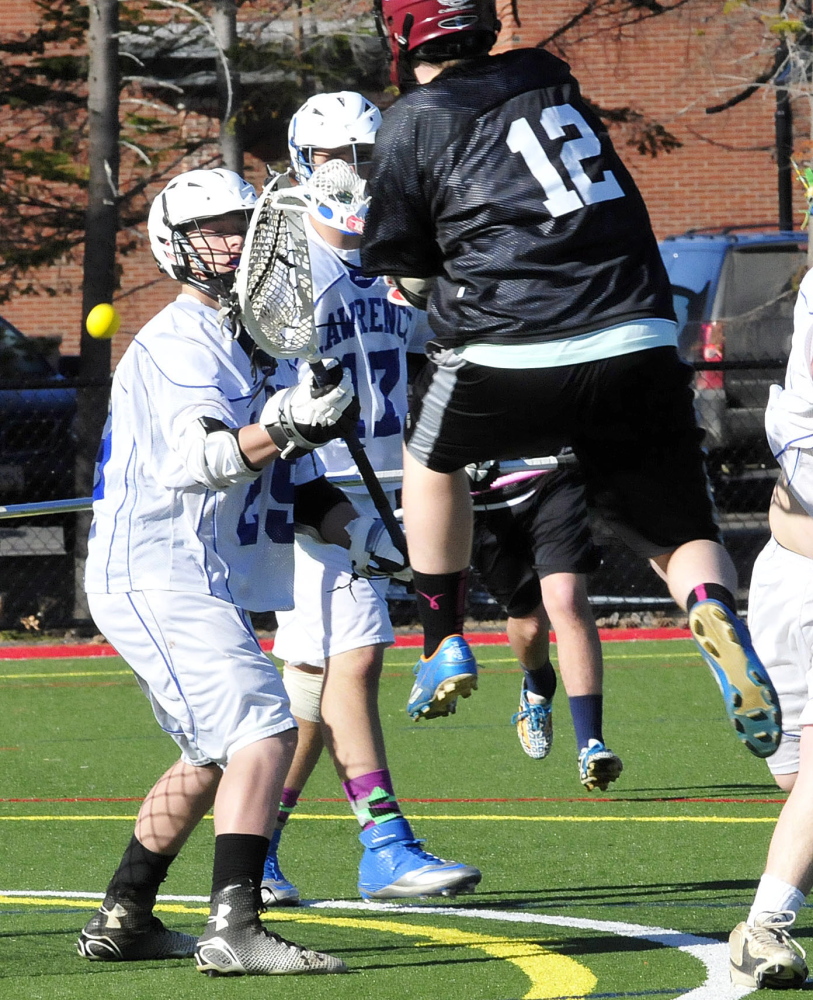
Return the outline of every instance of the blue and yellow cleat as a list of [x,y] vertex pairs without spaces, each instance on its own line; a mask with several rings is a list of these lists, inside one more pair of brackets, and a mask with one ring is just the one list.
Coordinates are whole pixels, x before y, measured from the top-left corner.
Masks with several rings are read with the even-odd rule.
[[607,790],[610,783],[618,779],[623,770],[623,764],[620,758],[602,742],[596,739],[590,739],[587,745],[580,750],[578,758],[579,775],[581,783],[588,791],[597,788],[603,791]]
[[416,678],[409,697],[406,710],[412,719],[426,719],[454,714],[458,697],[468,698],[477,687],[477,664],[466,640],[460,635],[451,635],[444,640],[432,656],[427,659],[422,655],[414,669]]
[[481,880],[481,872],[475,867],[437,857],[423,850],[421,840],[416,840],[407,819],[400,817],[369,828],[358,836],[365,849],[359,868],[359,891],[364,900],[385,900],[437,896],[453,897],[460,893],[472,892]]
[[781,736],[781,710],[778,697],[768,674],[755,652],[746,625],[723,604],[712,598],[695,603],[689,614],[689,627],[704,659],[714,675],[723,696],[728,716],[739,738],[754,755],[765,759],[777,750]]
[[525,753],[533,759],[544,759],[550,752],[553,740],[552,704],[550,699],[542,698],[531,701],[524,682],[523,683],[520,696],[519,711],[512,716],[512,722],[517,728],[518,738]]

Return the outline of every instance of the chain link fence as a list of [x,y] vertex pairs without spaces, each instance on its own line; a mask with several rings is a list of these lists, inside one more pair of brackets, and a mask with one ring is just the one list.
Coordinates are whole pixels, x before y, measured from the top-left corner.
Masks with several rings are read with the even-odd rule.
[[[709,471],[725,541],[737,564],[741,584],[740,601],[744,608],[753,560],[768,538],[767,509],[777,470],[762,433],[762,417],[771,382],[781,380],[785,361],[761,357],[755,362],[698,362],[696,402],[700,421],[707,427],[727,422],[741,429],[724,439],[709,432]],[[84,402],[92,397],[94,407],[101,405],[101,385],[49,378],[18,379],[15,385],[0,377],[0,506],[84,497],[90,489],[76,490],[77,416]],[[0,518],[0,629],[13,631],[92,627],[85,608],[81,588],[83,545],[89,519],[88,514],[71,512],[32,517]],[[589,581],[589,590],[598,617],[641,612],[678,613],[665,587],[647,565],[597,524],[593,527],[605,561]],[[502,612],[474,577],[470,597],[470,614],[477,620],[500,620]],[[414,621],[414,601],[407,588],[392,587],[391,606],[395,623],[408,625]],[[745,411],[758,433],[746,432]]]

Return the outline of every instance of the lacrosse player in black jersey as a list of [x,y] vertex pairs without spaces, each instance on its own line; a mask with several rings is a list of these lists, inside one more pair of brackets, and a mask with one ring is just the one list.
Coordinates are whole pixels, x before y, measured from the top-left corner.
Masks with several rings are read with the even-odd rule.
[[501,26],[492,0],[376,0],[377,22],[403,95],[386,114],[376,142],[361,262],[366,274],[393,276],[413,303],[425,302],[435,339],[427,348],[432,361],[417,382],[406,432],[403,495],[404,519],[426,647],[406,709],[413,718],[446,715],[477,686],[476,663],[462,634],[465,579],[470,560],[472,515],[465,466],[472,462],[550,454],[569,444],[579,459],[588,488],[619,535],[652,563],[688,616],[693,635],[724,696],[726,710],[739,737],[756,756],[768,757],[779,743],[781,720],[778,698],[735,609],[736,571],[719,540],[694,413],[690,369],[678,358],[671,292],[644,202],[601,122],[586,104],[566,63],[538,48],[489,55]]

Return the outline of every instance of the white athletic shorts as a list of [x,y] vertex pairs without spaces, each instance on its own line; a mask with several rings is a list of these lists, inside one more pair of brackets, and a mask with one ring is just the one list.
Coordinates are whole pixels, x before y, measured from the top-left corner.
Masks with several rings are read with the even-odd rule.
[[[352,578],[348,552],[339,546],[320,543],[305,534],[297,533],[295,545],[294,610],[276,612],[278,626],[274,640],[273,655],[292,665],[306,664],[324,668],[326,658],[355,649],[378,644],[391,645],[395,639],[385,598],[390,581],[386,578],[372,580]],[[370,498],[352,495],[350,499],[360,512],[376,515]]]
[[778,750],[766,762],[773,774],[790,774],[798,771],[801,725],[813,725],[813,580],[813,561],[783,548],[772,537],[756,559],[753,569],[749,595],[748,622],[755,650],[765,666],[777,691],[782,711],[782,737]]
[[98,628],[130,666],[152,706],[157,722],[180,746],[183,760],[191,765],[226,764],[233,753],[254,742],[296,727],[279,672],[261,649],[246,612],[211,595],[184,592],[142,591],[118,594],[88,594],[89,609]]

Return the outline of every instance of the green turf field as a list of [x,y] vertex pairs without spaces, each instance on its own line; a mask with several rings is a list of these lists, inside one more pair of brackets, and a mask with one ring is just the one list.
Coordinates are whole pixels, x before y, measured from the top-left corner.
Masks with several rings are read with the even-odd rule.
[[[402,908],[361,904],[356,895],[357,829],[329,763],[323,759],[286,831],[280,853],[285,873],[314,905],[271,914],[273,926],[287,937],[342,956],[353,971],[348,976],[208,979],[186,961],[113,964],[87,962],[77,957],[72,943],[100,897],[130,836],[140,797],[175,757],[174,744],[156,727],[145,699],[119,659],[0,660],[0,696],[3,706],[0,757],[0,1000],[86,1000],[284,997],[288,1000],[507,1000],[578,997],[725,1000],[746,994],[728,986],[726,940],[731,927],[746,915],[782,798],[763,763],[749,755],[728,726],[715,684],[688,641],[606,643],[605,740],[625,761],[625,771],[609,793],[584,791],[578,780],[573,733],[563,689],[557,696],[554,749],[547,761],[531,761],[522,752],[509,718],[515,710],[520,675],[506,648],[480,646],[481,689],[450,718],[412,724],[404,712],[415,650],[390,651],[381,695],[391,768],[405,810],[432,852],[480,866],[484,877],[476,895]],[[158,904],[168,925],[196,934],[206,922],[212,843],[211,820],[205,820],[172,869],[163,891],[179,898]],[[797,937],[806,944],[813,924],[806,909],[797,923]]]

